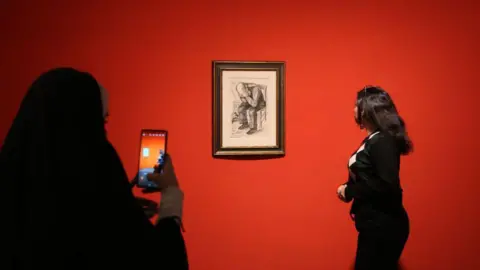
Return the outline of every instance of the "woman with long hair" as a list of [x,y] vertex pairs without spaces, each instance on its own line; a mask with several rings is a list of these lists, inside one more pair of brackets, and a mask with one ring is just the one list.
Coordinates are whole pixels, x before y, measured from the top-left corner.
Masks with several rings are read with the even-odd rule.
[[399,260],[409,235],[409,219],[403,204],[403,191],[400,184],[399,172],[400,168],[400,156],[409,154],[412,150],[412,142],[407,133],[404,120],[400,116],[392,99],[388,93],[379,87],[367,86],[358,92],[355,110],[355,119],[358,125],[367,132],[367,136],[362,142],[360,146],[351,156],[348,163],[349,176],[348,181],[337,189],[337,195],[342,201],[347,202],[353,201],[350,213],[355,222],[355,226],[358,232],[358,238],[355,265],[355,270],[390,270],[397,269]]

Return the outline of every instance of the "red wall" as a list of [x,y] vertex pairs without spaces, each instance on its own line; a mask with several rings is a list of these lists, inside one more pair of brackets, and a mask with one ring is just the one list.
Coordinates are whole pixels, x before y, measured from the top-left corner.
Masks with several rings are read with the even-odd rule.
[[[139,129],[144,128],[161,128],[169,130],[169,151],[173,156],[181,183],[186,193],[185,216],[186,234],[192,269],[199,270],[225,269],[234,270],[349,269],[354,259],[356,233],[347,213],[349,206],[339,202],[335,194],[337,186],[345,180],[347,158],[364,136],[355,126],[352,113],[356,90],[365,84],[379,84],[391,92],[408,124],[416,146],[416,152],[402,161],[402,176],[406,204],[411,216],[412,233],[402,260],[406,270],[480,269],[478,255],[480,222],[476,203],[480,186],[476,161],[480,148],[475,137],[480,129],[475,124],[479,98],[478,77],[480,18],[480,5],[463,3],[437,4],[382,4],[378,1],[356,1],[349,4],[292,1],[288,4],[261,1],[223,4],[191,1],[165,1],[142,5],[137,1],[61,1],[52,1],[43,5],[23,1],[5,0],[0,2],[0,81],[1,95],[0,138],[5,135],[28,86],[40,72],[59,65],[71,65],[91,72],[111,91],[111,112],[109,135],[119,152],[129,173],[133,176],[137,162]],[[211,156],[211,63],[215,60],[287,60],[287,109],[286,116],[287,156],[282,159],[255,161],[215,160]]]

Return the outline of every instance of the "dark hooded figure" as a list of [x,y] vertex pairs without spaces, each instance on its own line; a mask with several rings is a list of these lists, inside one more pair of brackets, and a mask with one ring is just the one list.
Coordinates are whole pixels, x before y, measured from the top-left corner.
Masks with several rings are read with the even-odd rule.
[[31,86],[22,103],[0,151],[0,193],[2,212],[1,243],[3,247],[0,259],[2,269],[63,269],[116,269],[121,266],[137,269],[188,269],[187,257],[181,229],[183,194],[178,185],[170,157],[167,154],[163,174],[148,175],[160,188],[162,193],[157,224],[151,223],[136,200],[120,159],[115,150],[107,139],[104,124],[108,111],[107,93],[90,74],[67,68],[59,68],[44,73]]

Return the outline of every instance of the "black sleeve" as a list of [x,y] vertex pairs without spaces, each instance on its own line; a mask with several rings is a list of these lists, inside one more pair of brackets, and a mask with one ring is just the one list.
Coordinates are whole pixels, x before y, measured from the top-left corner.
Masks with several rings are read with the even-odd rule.
[[160,252],[161,264],[170,267],[165,269],[186,270],[189,268],[187,254],[184,240],[181,228],[180,223],[177,219],[173,217],[168,218],[160,219],[157,223],[155,227],[159,237],[159,247],[158,252]]
[[399,185],[399,160],[400,156],[397,149],[394,139],[387,135],[380,134],[377,138],[373,138],[370,144],[365,150],[369,157],[372,167],[371,173],[364,171],[359,172],[359,178],[363,180],[348,184],[345,190],[346,199],[357,198],[376,198],[389,195],[391,191]]
[[[349,173],[348,179],[346,183],[343,184],[348,186],[347,187],[350,185],[353,185],[354,183],[354,182],[351,176],[350,175]],[[353,198],[354,197],[348,197],[345,189],[345,202],[351,202]]]

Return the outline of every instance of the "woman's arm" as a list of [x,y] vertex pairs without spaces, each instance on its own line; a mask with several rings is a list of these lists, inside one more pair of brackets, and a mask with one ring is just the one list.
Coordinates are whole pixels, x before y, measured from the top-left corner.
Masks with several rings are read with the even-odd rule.
[[188,270],[189,268],[187,254],[184,240],[181,229],[178,220],[172,217],[161,219],[157,223],[156,227],[159,237],[159,247],[158,251],[160,260],[159,269],[163,269],[162,267],[166,267],[165,269]]
[[[112,166],[107,178],[110,183],[106,198],[115,208],[105,217],[112,223],[108,230],[103,232],[103,238],[109,242],[108,246],[119,256],[117,261],[127,264],[135,261],[139,269],[147,269],[153,267],[161,269],[188,269],[185,246],[180,224],[178,220],[182,219],[183,201],[183,192],[177,187],[167,187],[162,190],[159,211],[159,220],[156,225],[152,224],[135,198],[120,160],[112,146],[111,148]],[[166,164],[167,169],[171,164]]]
[[[349,185],[353,185],[354,183],[354,181],[350,174],[351,173],[349,173],[347,182],[346,182],[337,189],[337,193],[340,199],[345,202],[347,203],[351,202],[353,198],[351,197],[347,198],[344,189]],[[343,188],[343,192],[342,190]]]
[[188,261],[186,249],[182,231],[183,227],[182,225],[183,207],[184,193],[179,187],[177,177],[173,165],[171,157],[167,154],[165,157],[163,173],[157,173],[146,175],[150,180],[157,184],[161,193],[161,198],[158,212],[159,216],[158,220],[155,226],[158,238],[158,244],[155,250],[159,252],[160,263],[169,269],[188,270]]
[[345,192],[345,199],[350,200],[353,198],[358,199],[383,197],[384,196],[388,196],[390,192],[399,186],[399,160],[400,156],[394,139],[388,135],[380,134],[372,139],[368,147],[364,150],[369,156],[373,169],[372,175],[361,172],[357,176],[363,180],[352,183],[348,183]]
[[177,187],[171,186],[162,191],[161,200],[159,210],[159,218],[156,225],[156,229],[158,233],[160,246],[159,251],[161,254],[162,265],[168,265],[171,269],[186,270],[188,269],[188,261],[185,243],[182,232],[183,192]]

